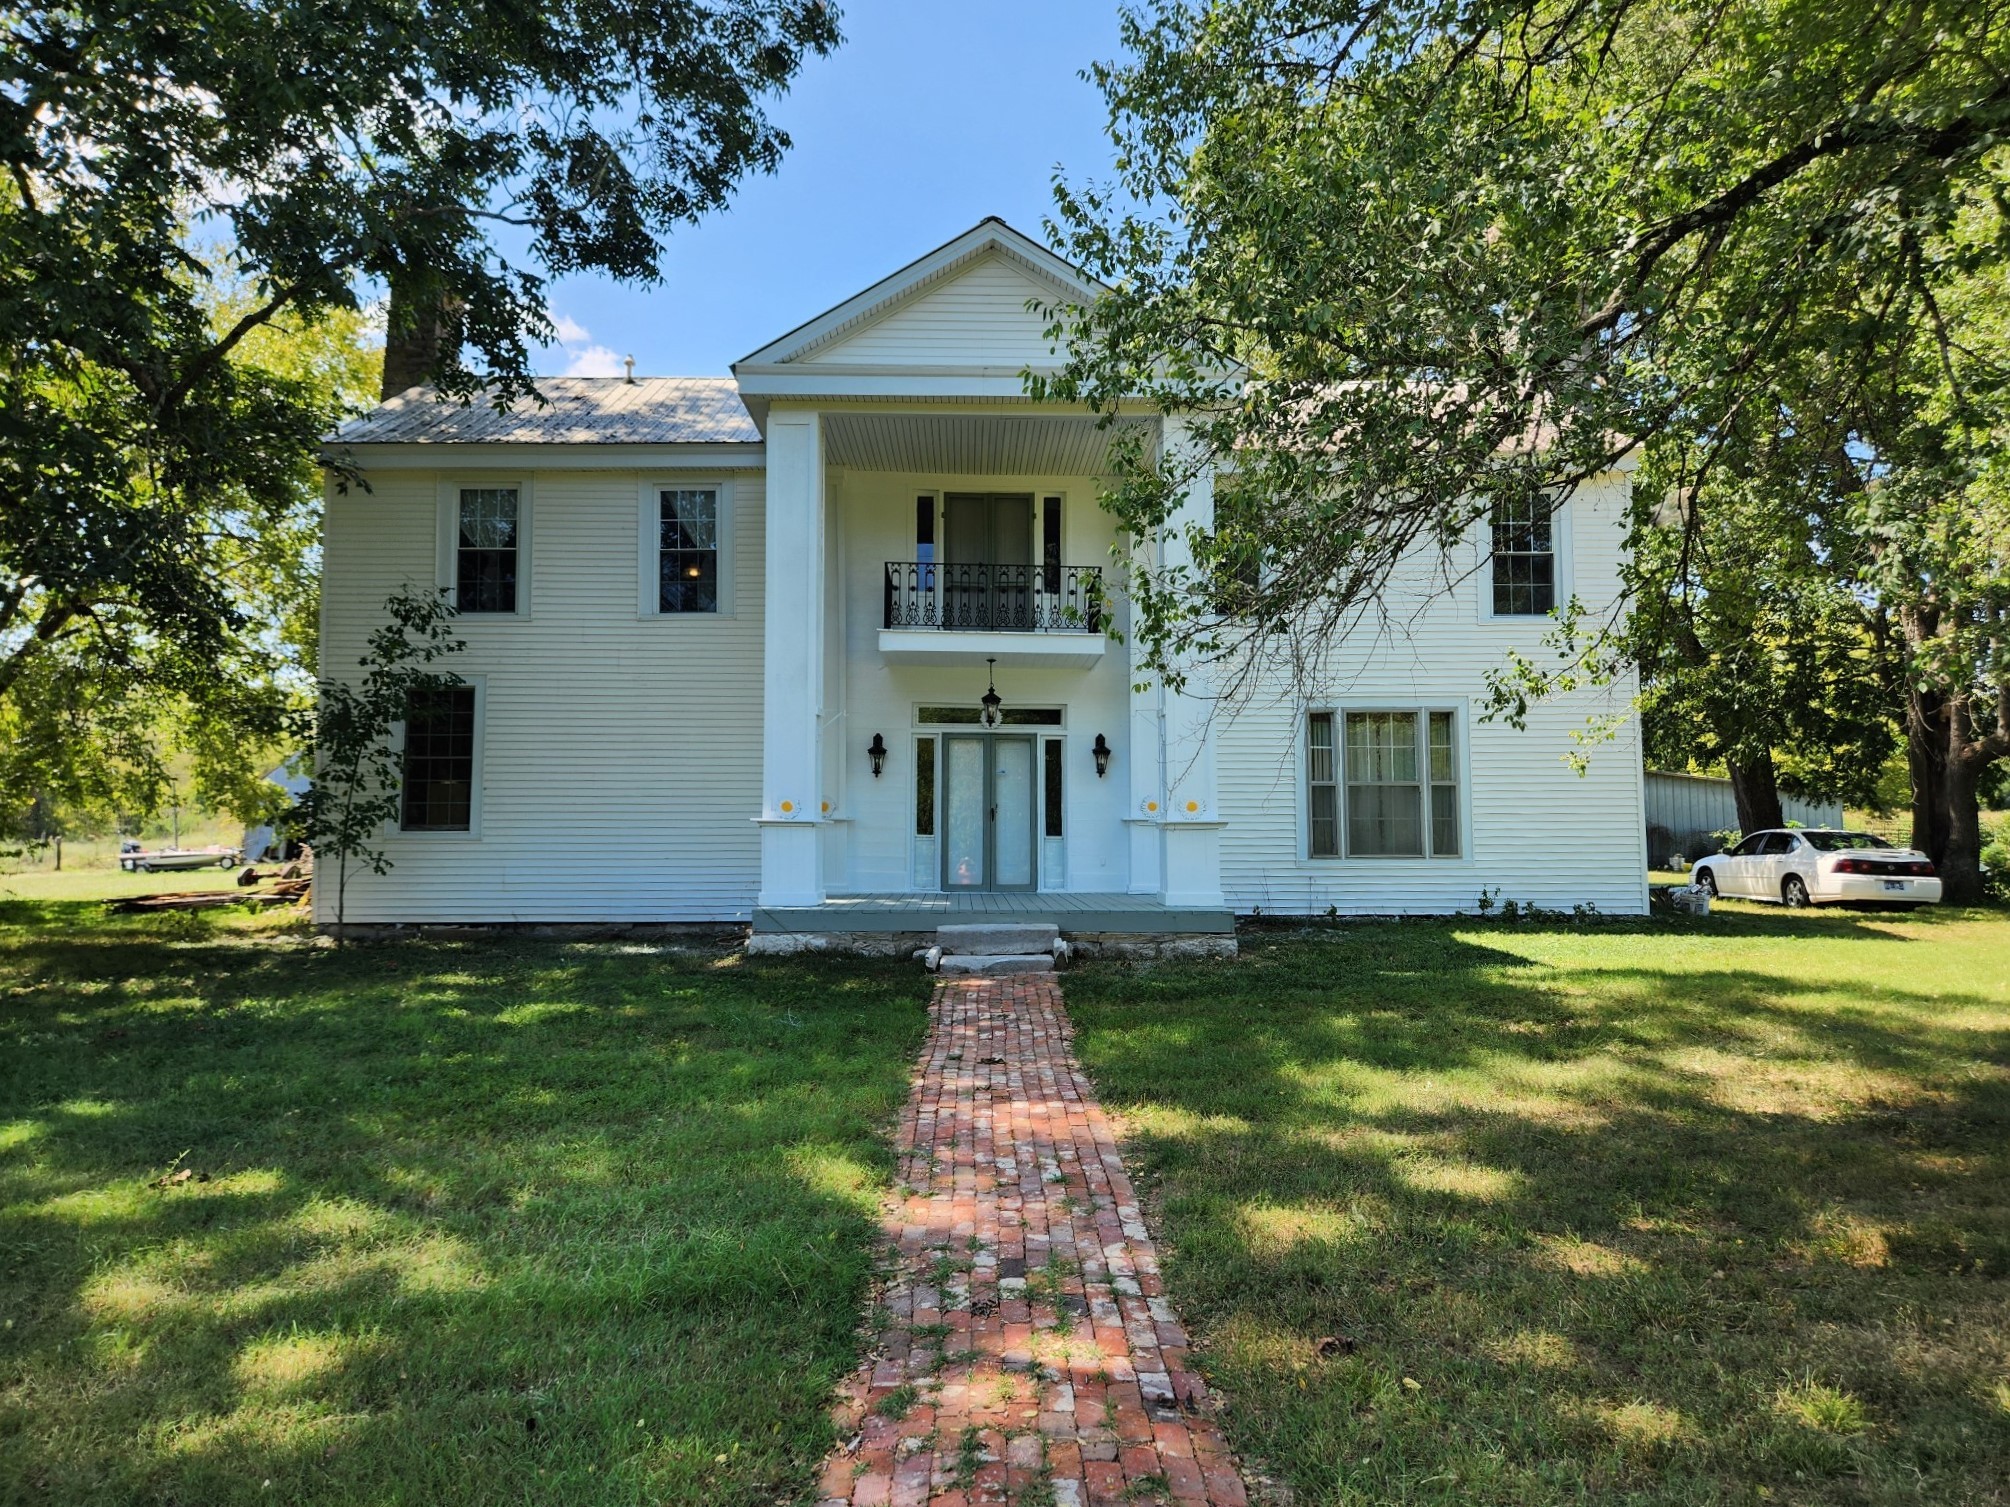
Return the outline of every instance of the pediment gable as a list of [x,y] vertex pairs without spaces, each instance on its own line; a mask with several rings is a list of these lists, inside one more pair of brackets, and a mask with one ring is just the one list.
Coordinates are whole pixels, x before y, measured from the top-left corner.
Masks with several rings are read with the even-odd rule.
[[1099,286],[1041,246],[996,220],[990,220],[735,364],[735,368],[834,373],[838,371],[1021,370],[1058,364],[1041,307],[1095,298]]

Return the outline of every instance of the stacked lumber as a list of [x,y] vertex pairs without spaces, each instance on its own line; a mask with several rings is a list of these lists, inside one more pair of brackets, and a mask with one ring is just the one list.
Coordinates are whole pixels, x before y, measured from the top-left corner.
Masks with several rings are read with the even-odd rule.
[[[214,909],[234,905],[265,905],[304,904],[312,891],[311,871],[296,863],[264,875],[248,867],[237,876],[238,889],[156,893],[120,897],[107,902],[108,909],[115,914],[135,914],[170,911]],[[270,880],[269,888],[254,888]]]

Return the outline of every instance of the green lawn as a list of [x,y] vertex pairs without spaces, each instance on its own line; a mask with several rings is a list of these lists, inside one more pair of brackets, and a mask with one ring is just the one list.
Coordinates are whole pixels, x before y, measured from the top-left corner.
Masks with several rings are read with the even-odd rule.
[[1231,1438],[1294,1488],[1298,1507],[1322,1503],[2001,1503],[2010,1499],[2010,917],[1990,912],[1805,914],[1731,903],[1707,919],[1595,925],[1454,923],[1346,926],[1308,938],[1251,939],[1236,965],[1079,969],[1066,986],[1084,1062],[1125,1125],[1168,1242],[1171,1291],[1200,1336],[1205,1369],[1230,1400]]
[[854,1361],[890,1128],[925,1021],[919,969],[747,960],[628,944],[453,943],[333,950],[286,933],[282,918],[183,914],[108,920],[94,904],[0,900],[0,1503],[765,1503],[797,1495],[832,1438],[825,1410],[833,1385]]

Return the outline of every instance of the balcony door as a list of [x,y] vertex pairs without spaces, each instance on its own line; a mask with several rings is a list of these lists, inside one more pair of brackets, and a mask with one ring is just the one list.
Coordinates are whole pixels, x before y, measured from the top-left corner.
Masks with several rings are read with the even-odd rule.
[[1035,819],[1036,810],[1035,739],[1026,735],[945,735],[943,739],[944,804],[942,878],[944,890],[1031,890],[1037,885]]
[[1026,494],[950,493],[944,499],[946,587],[945,606],[951,626],[979,630],[1029,631],[1033,626],[1034,497]]

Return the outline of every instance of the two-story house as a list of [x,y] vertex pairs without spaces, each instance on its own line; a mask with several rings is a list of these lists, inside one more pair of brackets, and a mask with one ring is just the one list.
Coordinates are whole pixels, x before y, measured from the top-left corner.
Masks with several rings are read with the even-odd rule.
[[[1096,296],[1077,270],[1000,222],[991,219],[708,379],[547,379],[547,407],[461,408],[415,388],[347,427],[332,441],[369,483],[328,494],[322,646],[328,674],[351,667],[391,592],[432,582],[454,595],[464,684],[401,729],[406,783],[387,874],[351,876],[347,914],[361,923],[748,922],[772,946],[810,935],[927,931],[951,911],[1011,910],[1080,932],[1224,935],[1232,916],[1470,911],[1483,891],[1538,904],[1638,913],[1646,906],[1640,751],[1630,723],[1579,772],[1566,761],[1588,716],[1626,706],[1630,685],[1540,704],[1521,731],[1481,716],[1485,676],[1513,648],[1537,653],[1553,606],[1575,594],[1594,610],[1617,592],[1628,483],[1618,472],[1580,489],[1554,517],[1483,525],[1456,570],[1435,557],[1389,590],[1407,604],[1336,647],[1326,680],[1215,703],[1201,678],[1175,692],[1135,669],[1126,637],[1125,560],[1097,492],[1112,436],[1087,413],[1027,401],[1023,373],[1056,364],[1037,305]],[[1150,443],[1179,443],[1174,417],[1137,417]],[[1205,483],[1186,500],[1188,518],[1212,517]]]

